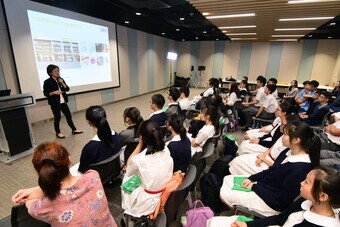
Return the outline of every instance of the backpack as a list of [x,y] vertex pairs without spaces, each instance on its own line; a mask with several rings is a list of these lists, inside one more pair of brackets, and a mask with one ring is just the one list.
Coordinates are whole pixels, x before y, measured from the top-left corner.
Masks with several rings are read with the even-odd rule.
[[209,171],[209,173],[211,173],[218,177],[222,182],[223,178],[227,175],[230,175],[229,168],[229,164],[234,157],[230,155],[225,155],[227,156],[223,156],[216,160],[212,165]]
[[224,155],[229,155],[233,157],[237,156],[236,155],[237,149],[238,151],[238,146],[235,139],[231,134],[227,134],[224,139]]
[[[187,224],[184,226],[187,227],[206,227],[206,226],[208,219],[212,218],[214,215],[213,211],[208,207],[205,207],[203,203],[199,200],[196,200],[193,205],[191,209],[186,212],[187,220]],[[201,207],[197,207],[197,206],[199,203]]]
[[201,195],[203,203],[207,206],[208,206],[213,210],[215,214],[217,214],[225,210],[227,207],[221,200],[219,194],[220,196],[220,188],[222,187],[223,181],[222,179],[221,179],[216,175],[212,173],[206,173],[201,177],[200,182]]

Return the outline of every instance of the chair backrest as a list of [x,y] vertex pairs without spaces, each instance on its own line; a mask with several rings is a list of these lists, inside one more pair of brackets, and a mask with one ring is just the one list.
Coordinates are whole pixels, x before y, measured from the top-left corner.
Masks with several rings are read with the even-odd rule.
[[119,156],[122,151],[122,148],[118,153],[98,163],[92,164],[89,166],[89,170],[90,169],[96,170],[99,174],[103,185],[105,186],[120,175],[121,168]]
[[197,160],[193,163],[192,163],[196,168],[196,175],[194,181],[190,187],[189,190],[192,191],[195,189],[197,181],[198,181],[203,171],[205,170],[206,166],[206,158],[204,158],[203,156]]
[[176,219],[177,212],[180,206],[186,198],[188,194],[189,190],[189,186],[193,184],[196,174],[196,167],[192,165],[191,164],[186,172],[184,180],[180,186],[174,191],[171,193],[165,205],[164,210],[166,217],[167,226]]
[[128,143],[125,148],[124,153],[124,163],[127,163],[127,161],[130,156],[133,152],[137,146],[139,142],[138,143],[138,138],[137,138],[133,140]]
[[21,205],[16,205],[12,207],[11,216],[11,226],[14,227],[45,227],[50,226],[49,224],[42,221],[38,220],[34,218],[29,214],[25,204],[19,204]]
[[205,143],[203,147],[203,151],[201,151],[205,154],[203,154],[203,158],[206,158],[211,156],[214,152],[215,147],[214,143],[208,142],[210,143]]
[[154,224],[155,224],[156,227],[166,227],[167,217],[166,219],[166,215],[163,211],[162,213],[158,214],[156,219],[155,220]]

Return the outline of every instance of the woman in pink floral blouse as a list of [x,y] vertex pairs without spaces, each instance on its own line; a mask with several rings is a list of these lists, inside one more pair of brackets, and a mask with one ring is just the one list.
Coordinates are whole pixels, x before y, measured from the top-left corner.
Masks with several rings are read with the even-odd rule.
[[115,227],[117,226],[109,211],[108,204],[102,184],[99,175],[96,171],[92,170],[87,171],[83,176],[71,176],[69,170],[70,160],[68,151],[60,144],[55,142],[47,142],[37,146],[33,155],[33,165],[39,176],[39,186],[32,188],[20,190],[11,198],[14,203],[26,203],[29,213],[35,218],[51,224],[53,226],[110,226]]

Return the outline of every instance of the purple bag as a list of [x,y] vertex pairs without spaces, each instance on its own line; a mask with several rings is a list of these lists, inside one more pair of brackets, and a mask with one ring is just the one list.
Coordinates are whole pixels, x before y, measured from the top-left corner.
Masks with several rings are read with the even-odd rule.
[[[185,227],[206,227],[207,221],[209,219],[214,216],[214,214],[212,210],[208,207],[204,207],[204,205],[201,200],[196,200],[193,205],[192,209],[191,209],[186,212],[187,220],[187,225],[186,223]],[[201,207],[197,208],[197,204],[200,204]]]

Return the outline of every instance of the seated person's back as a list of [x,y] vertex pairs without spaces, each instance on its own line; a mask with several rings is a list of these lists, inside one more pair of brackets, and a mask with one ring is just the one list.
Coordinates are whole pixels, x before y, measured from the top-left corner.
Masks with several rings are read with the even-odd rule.
[[170,152],[170,154],[173,159],[174,163],[174,167],[173,172],[180,170],[185,173],[187,169],[188,168],[191,156],[191,144],[189,139],[186,135],[186,131],[184,127],[183,126],[183,120],[177,115],[173,115],[169,117],[169,118],[167,126],[167,129],[172,133],[173,137],[170,142],[167,143],[167,146]]
[[150,106],[150,108],[154,111],[150,116],[149,120],[152,121],[156,122],[160,125],[158,126],[164,126],[168,116],[167,115],[162,109],[165,103],[165,101],[164,97],[160,94],[156,94],[151,97]]
[[97,163],[108,158],[112,156],[120,151],[121,147],[119,136],[116,132],[112,131],[106,119],[106,114],[104,109],[100,106],[90,106],[86,111],[86,118],[91,127],[93,127],[97,133],[84,147],[81,154],[79,167],[78,171],[81,173],[85,173],[88,169],[89,165]]
[[128,126],[127,128],[119,133],[120,139],[122,146],[124,146],[128,144],[133,138],[137,138],[138,136],[137,134],[139,126],[143,120],[142,116],[140,115],[140,111],[135,107],[130,107],[125,109],[123,115],[124,121]]

